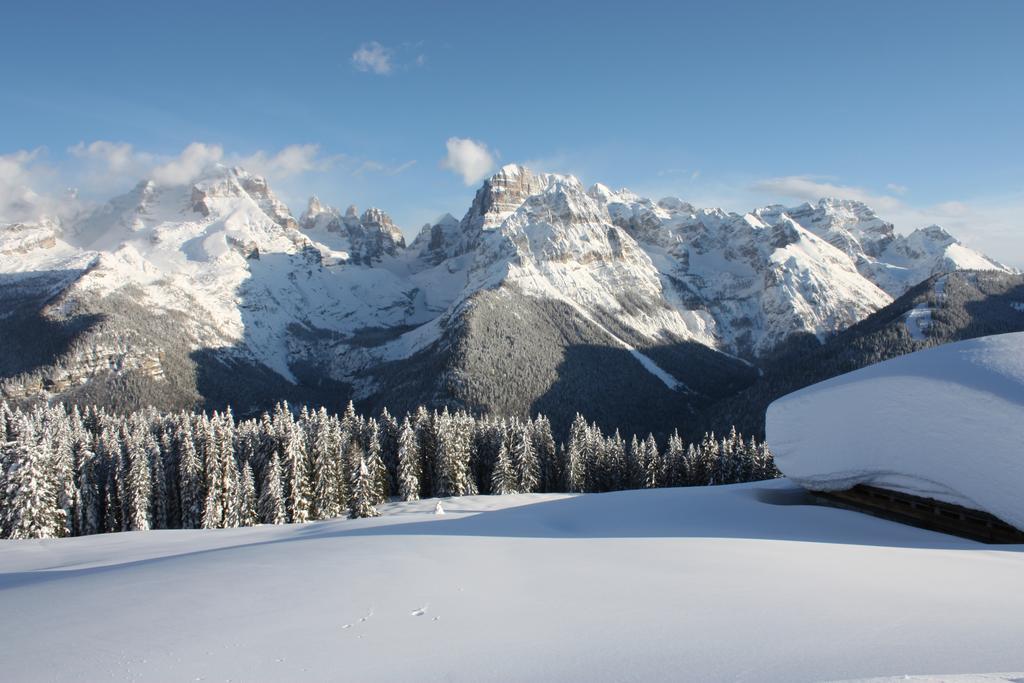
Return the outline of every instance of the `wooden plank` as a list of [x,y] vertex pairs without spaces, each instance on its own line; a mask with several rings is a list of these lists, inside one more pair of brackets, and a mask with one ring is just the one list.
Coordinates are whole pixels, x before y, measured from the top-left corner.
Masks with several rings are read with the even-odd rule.
[[847,490],[830,492],[816,491],[811,492],[815,497],[829,505],[850,509],[914,526],[992,544],[1024,544],[1024,532],[985,512],[976,510],[945,502],[867,485],[859,485]]

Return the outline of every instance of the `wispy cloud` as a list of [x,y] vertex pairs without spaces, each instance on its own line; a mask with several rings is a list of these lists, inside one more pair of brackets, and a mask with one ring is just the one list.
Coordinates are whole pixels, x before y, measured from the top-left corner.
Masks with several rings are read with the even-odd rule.
[[251,155],[238,158],[231,162],[253,172],[274,179],[281,179],[310,172],[319,172],[328,171],[338,161],[340,157],[324,157],[320,155],[320,146],[313,144],[293,144],[285,147],[275,154],[269,154],[261,150]]
[[484,143],[466,138],[451,137],[446,141],[447,155],[441,161],[441,167],[452,171],[461,176],[467,186],[473,185],[483,179],[495,166],[495,156]]
[[389,75],[399,70],[408,69],[412,67],[423,67],[427,60],[426,54],[421,51],[423,42],[403,43],[396,47],[386,46],[376,41],[369,41],[361,44],[353,53],[351,57],[351,64],[356,70],[377,75]]
[[52,171],[40,163],[46,149],[37,148],[32,150],[20,150],[10,154],[0,155],[0,222],[15,222],[35,219],[41,215],[51,215],[59,213],[59,201],[55,201],[53,197],[38,191],[39,186],[50,185]]
[[873,193],[861,187],[837,184],[826,179],[820,179],[810,176],[784,176],[755,181],[752,186],[753,191],[765,192],[780,197],[786,197],[809,201],[814,201],[823,197],[836,197],[861,201],[879,210],[892,209],[900,206],[900,200],[889,195]]
[[352,55],[351,60],[353,65],[357,70],[382,75],[390,74],[394,68],[392,62],[394,54],[393,49],[384,46],[376,41],[370,41],[361,45]]

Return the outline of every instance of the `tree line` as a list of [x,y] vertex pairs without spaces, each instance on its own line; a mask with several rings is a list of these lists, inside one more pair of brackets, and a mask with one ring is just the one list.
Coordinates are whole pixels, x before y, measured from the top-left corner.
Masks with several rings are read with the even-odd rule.
[[210,414],[145,410],[122,415],[98,407],[42,406],[27,410],[0,403],[0,535],[4,538],[44,538],[169,528],[220,528],[377,515],[376,506],[393,499],[541,492],[601,492],[627,489],[736,483],[779,477],[767,445],[732,432],[720,439],[709,433],[698,443],[685,444],[676,431],[662,450],[653,437],[624,439],[616,432],[609,436],[577,414],[565,443],[556,445],[549,420],[541,414],[532,419],[477,417],[465,412],[431,412],[422,406],[399,420],[384,410],[379,417],[358,416],[351,402],[341,416],[305,407],[295,413],[285,402],[257,418],[236,421],[230,410]]

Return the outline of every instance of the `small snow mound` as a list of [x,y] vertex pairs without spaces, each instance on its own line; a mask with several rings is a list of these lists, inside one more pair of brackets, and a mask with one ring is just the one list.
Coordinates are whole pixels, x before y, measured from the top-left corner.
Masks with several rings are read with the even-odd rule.
[[434,510],[434,515],[444,515],[445,511],[440,500],[436,504]]

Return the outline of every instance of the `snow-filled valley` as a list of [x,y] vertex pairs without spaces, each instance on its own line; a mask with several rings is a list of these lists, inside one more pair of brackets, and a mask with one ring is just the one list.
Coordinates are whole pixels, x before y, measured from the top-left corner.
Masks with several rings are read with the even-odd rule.
[[386,504],[379,518],[225,530],[132,532],[83,538],[5,542],[0,553],[0,651],[6,680],[450,680],[694,680],[799,681],[1023,670],[1024,596],[1019,589],[1024,563],[1021,546],[988,546],[811,503],[801,489],[784,480],[742,485],[567,495],[477,496],[444,500],[445,515],[434,515],[435,500]]

